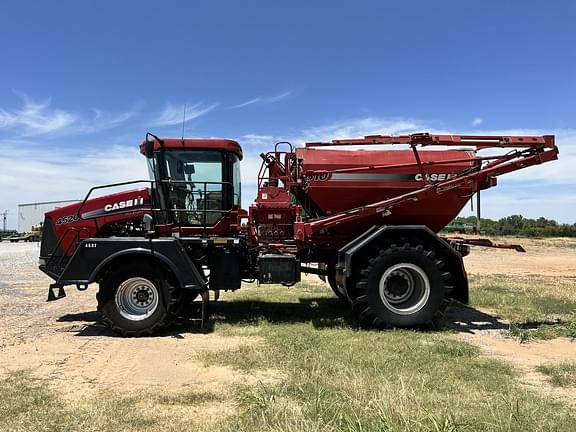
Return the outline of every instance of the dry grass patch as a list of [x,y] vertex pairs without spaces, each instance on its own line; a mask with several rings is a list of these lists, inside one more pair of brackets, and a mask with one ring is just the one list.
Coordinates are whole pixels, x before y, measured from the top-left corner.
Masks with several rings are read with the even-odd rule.
[[220,430],[222,423],[233,413],[225,407],[231,402],[222,399],[222,395],[186,390],[180,393],[166,393],[160,389],[156,391],[122,392],[103,389],[99,395],[72,402],[59,396],[57,390],[45,380],[31,378],[26,372],[19,372],[0,379],[0,430],[17,432],[42,431],[114,432],[121,431],[181,431],[185,430],[208,431]]
[[560,336],[576,338],[576,278],[536,276],[520,276],[490,275],[484,276],[472,275],[470,279],[471,285],[471,306],[491,311],[511,323],[510,328],[510,335],[518,338],[522,341],[527,341],[533,338],[540,338],[547,339]]
[[560,387],[576,387],[576,361],[568,361],[554,364],[546,364],[536,367],[537,371],[547,375],[549,380],[552,385]]

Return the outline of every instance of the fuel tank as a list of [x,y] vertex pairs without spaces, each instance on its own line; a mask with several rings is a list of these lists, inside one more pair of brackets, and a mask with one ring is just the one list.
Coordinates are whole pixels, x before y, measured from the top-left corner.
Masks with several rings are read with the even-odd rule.
[[[474,152],[467,150],[419,150],[418,155],[422,165],[422,171],[412,150],[341,150],[310,148],[298,148],[296,152],[297,158],[302,160],[302,173],[305,173],[306,194],[311,203],[324,216],[389,199],[423,188],[426,184],[445,181],[474,166]],[[378,221],[367,218],[339,226],[335,230],[343,233],[362,232],[375,224],[425,225],[437,233],[458,214],[475,191],[470,187],[460,187],[435,198],[423,199],[408,202],[393,208],[383,216],[377,215]]]

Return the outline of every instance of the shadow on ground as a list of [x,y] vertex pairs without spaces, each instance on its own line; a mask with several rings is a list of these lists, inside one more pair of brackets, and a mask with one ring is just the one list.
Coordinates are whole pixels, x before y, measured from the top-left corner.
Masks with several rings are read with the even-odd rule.
[[[257,325],[263,322],[275,324],[298,323],[310,323],[319,330],[334,328],[349,328],[360,329],[349,308],[338,299],[319,297],[314,299],[300,299],[299,303],[290,303],[244,300],[211,302],[209,308],[209,317],[202,328],[200,321],[194,321],[189,318],[179,319],[179,323],[162,336],[177,337],[184,333],[212,333],[220,324],[239,325]],[[447,310],[443,319],[432,325],[422,328],[421,331],[453,331],[473,333],[478,331],[495,330],[505,330],[509,329],[509,324],[500,320],[496,317],[473,308],[454,303]],[[117,336],[101,323],[99,313],[94,311],[63,315],[57,321],[72,324],[60,330],[74,332],[79,336]]]

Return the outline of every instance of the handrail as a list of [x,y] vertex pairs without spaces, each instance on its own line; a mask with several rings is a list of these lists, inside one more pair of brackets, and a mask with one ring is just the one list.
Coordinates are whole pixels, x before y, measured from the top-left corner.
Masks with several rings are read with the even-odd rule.
[[[156,180],[132,180],[134,181],[129,181],[104,185],[94,186],[90,188],[88,192],[82,201],[77,211],[77,217],[83,220],[92,219],[88,218],[85,219],[81,217],[80,212],[89,198],[92,193],[96,190],[133,184],[140,183],[149,183],[156,182]],[[115,214],[122,213],[123,212],[119,212]]]
[[[80,232],[85,231],[90,233],[87,227],[79,227],[81,228],[73,227],[68,227],[50,254],[45,266],[49,269],[49,264],[51,263],[63,241],[66,237],[69,232],[76,232],[76,244],[78,244],[80,240]],[[62,264],[63,258],[69,255],[67,254],[74,242],[72,242],[65,250],[60,258],[59,266]]]
[[430,145],[453,146],[471,146],[481,148],[492,148],[496,147],[501,148],[516,147],[514,148],[541,146],[551,148],[555,147],[554,140],[554,136],[550,135],[538,136],[499,136],[477,135],[436,135],[428,133],[415,133],[415,134],[395,136],[381,135],[373,135],[362,138],[344,139],[339,139],[328,142],[309,142],[304,145],[308,147],[345,146],[372,145],[387,145],[402,144],[428,146]]
[[[209,191],[207,189],[207,185],[221,185],[230,188],[233,192],[233,182],[227,182],[196,181],[178,180],[166,179],[164,180],[135,180],[104,185],[100,185],[90,188],[88,192],[82,201],[77,211],[76,215],[79,219],[84,220],[96,219],[102,215],[86,217],[81,212],[87,202],[94,191],[104,189],[140,183],[146,183],[151,185],[152,183],[171,184],[188,184],[203,185],[203,196],[205,197]],[[206,213],[230,213],[233,209],[233,205],[228,209],[206,209],[207,202],[204,198],[203,209],[192,210],[184,208],[175,208],[165,209],[149,207],[145,209],[155,213],[182,212],[192,213],[197,212],[203,212],[204,216],[203,218],[205,227],[206,217]],[[130,208],[120,211],[115,211],[109,215],[116,215],[136,212],[143,209],[142,208]]]

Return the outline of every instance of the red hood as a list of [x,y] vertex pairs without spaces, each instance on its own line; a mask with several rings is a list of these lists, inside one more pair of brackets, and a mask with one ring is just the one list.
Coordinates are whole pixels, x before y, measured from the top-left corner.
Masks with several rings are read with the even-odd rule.
[[75,203],[49,211],[45,215],[46,219],[45,224],[52,224],[57,241],[62,240],[61,247],[67,254],[75,250],[71,245],[76,242],[77,235],[81,238],[87,238],[96,237],[111,224],[140,219],[151,210],[150,191],[146,188],[141,188],[98,197]]

